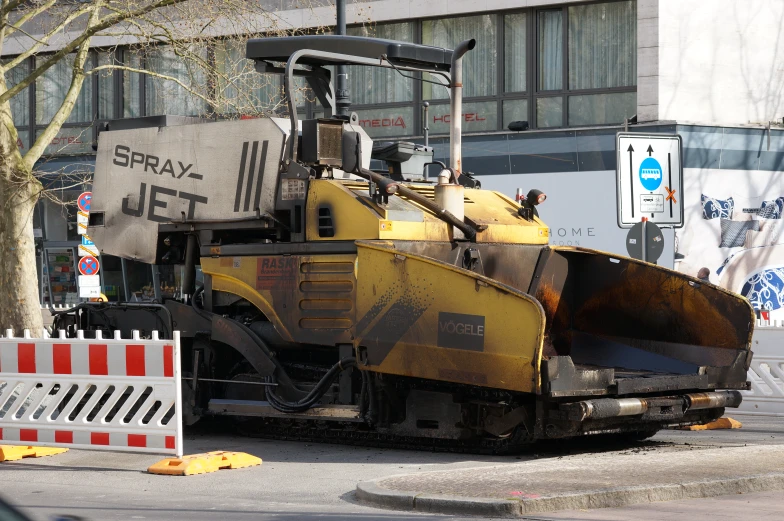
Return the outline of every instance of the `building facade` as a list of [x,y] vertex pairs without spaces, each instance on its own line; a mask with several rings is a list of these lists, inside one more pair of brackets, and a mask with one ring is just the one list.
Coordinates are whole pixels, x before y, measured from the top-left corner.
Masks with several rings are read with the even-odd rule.
[[[615,215],[615,134],[620,130],[681,134],[683,145],[685,227],[665,230],[666,251],[660,262],[692,275],[708,267],[711,282],[745,293],[758,309],[784,317],[784,252],[779,225],[784,208],[784,121],[782,56],[784,52],[784,4],[776,0],[616,0],[583,2],[550,0],[435,0],[426,3],[409,0],[381,0],[348,5],[349,35],[368,35],[450,48],[466,38],[477,38],[477,45],[464,62],[464,167],[478,176],[484,187],[513,194],[517,188],[541,188],[550,196],[539,212],[551,227],[552,244],[575,245],[625,253],[625,231],[618,228]],[[67,124],[49,146],[41,170],[85,172],[87,182],[99,120],[166,114],[199,115],[221,112],[178,89],[132,72],[92,76]],[[371,138],[421,141],[427,126],[437,159],[447,160],[450,113],[446,87],[410,80],[391,70],[348,68],[352,109]],[[68,65],[65,61],[12,101],[23,150],[50,119],[68,84]],[[91,56],[95,66],[115,60],[192,81],[194,75],[164,45],[141,58],[121,48],[111,51],[96,47]],[[44,263],[53,257],[42,248],[70,248],[76,240],[73,211],[44,202],[37,218]],[[292,28],[314,28],[334,24],[334,6],[302,9],[292,0],[261,0]],[[214,60],[243,51],[218,38],[205,45],[204,54]],[[267,85],[254,92],[261,102],[276,97],[279,85]],[[149,288],[153,275],[146,267],[136,266],[138,282]],[[318,116],[321,109],[303,99],[299,109],[309,117]],[[510,122],[527,121],[526,131],[508,131]]]

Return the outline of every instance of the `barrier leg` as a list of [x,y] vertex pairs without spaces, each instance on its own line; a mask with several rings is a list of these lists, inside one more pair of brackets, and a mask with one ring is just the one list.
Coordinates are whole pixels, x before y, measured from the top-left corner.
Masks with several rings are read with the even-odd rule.
[[184,456],[180,458],[167,458],[149,467],[148,472],[153,474],[172,475],[189,475],[209,473],[224,469],[238,469],[262,464],[262,459],[245,453],[217,451],[207,453]]
[[729,429],[738,429],[742,428],[742,423],[729,417],[723,417],[712,422],[702,425],[693,425],[688,427],[684,427],[683,430],[697,431],[706,430]]
[[26,458],[35,458],[56,455],[69,451],[67,448],[41,447],[29,446],[0,445],[0,462],[9,461],[14,461]]

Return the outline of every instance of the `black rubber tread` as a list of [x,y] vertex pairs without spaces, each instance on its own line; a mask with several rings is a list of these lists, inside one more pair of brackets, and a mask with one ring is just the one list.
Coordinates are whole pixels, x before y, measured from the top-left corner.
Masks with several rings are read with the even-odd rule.
[[508,438],[480,438],[469,440],[450,440],[399,436],[375,431],[366,425],[348,422],[330,422],[314,420],[290,420],[283,418],[244,418],[235,424],[240,435],[251,437],[291,441],[319,443],[330,443],[392,449],[417,450],[436,452],[469,453],[488,455],[499,455],[514,454],[525,450],[535,441],[522,425]]

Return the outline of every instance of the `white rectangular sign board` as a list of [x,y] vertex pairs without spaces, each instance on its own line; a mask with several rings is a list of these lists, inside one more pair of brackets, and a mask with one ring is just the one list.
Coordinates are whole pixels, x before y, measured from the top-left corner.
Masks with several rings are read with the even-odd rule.
[[79,286],[79,298],[99,298],[101,295],[101,288],[93,286],[83,286],[85,287]]
[[82,244],[78,244],[78,253],[79,257],[90,256],[99,257],[100,253],[95,245],[90,246]]
[[89,221],[89,214],[80,210],[77,213],[77,233],[80,235],[86,235],[87,228]]
[[78,275],[78,283],[79,287],[100,287],[100,275]]
[[682,148],[680,135],[628,133],[620,132],[616,138],[617,160],[617,197],[618,225],[622,228],[629,228],[646,217],[648,221],[660,225],[678,227],[683,227]]

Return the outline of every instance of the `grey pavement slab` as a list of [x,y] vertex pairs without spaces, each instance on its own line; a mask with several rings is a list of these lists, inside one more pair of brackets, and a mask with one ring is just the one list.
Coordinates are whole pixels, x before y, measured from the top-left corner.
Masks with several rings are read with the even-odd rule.
[[388,478],[375,482],[380,488],[397,491],[416,491],[420,494],[442,494],[461,497],[502,499],[531,498],[633,487],[665,486],[689,482],[725,480],[739,477],[778,474],[784,475],[784,445],[738,447],[659,453],[642,449],[624,452],[598,455],[588,459],[558,458],[478,468],[432,472]]
[[705,499],[697,499],[641,504],[617,508],[571,510],[526,518],[532,521],[625,521],[631,520],[638,521],[738,521],[754,520],[759,521],[779,521],[784,518],[784,494],[780,491],[727,495]]
[[[146,467],[160,458],[155,456],[123,453],[105,453],[74,450],[60,456],[0,464],[0,495],[41,521],[55,514],[74,514],[89,520],[274,520],[415,520],[433,518],[452,521],[471,519],[467,514],[442,515],[384,510],[360,504],[353,495],[357,483],[400,474],[413,474],[426,472],[558,460],[576,462],[639,450],[646,453],[641,459],[654,454],[675,454],[730,447],[777,445],[784,437],[783,422],[756,418],[743,418],[744,428],[736,431],[662,432],[650,442],[620,449],[602,444],[588,443],[551,446],[539,445],[520,455],[500,457],[381,449],[361,447],[254,439],[235,436],[225,423],[209,428],[202,426],[186,430],[186,453],[220,450],[244,451],[262,457],[263,466],[191,477],[152,476],[144,473]],[[694,517],[694,521],[708,521],[708,517]],[[540,513],[535,519],[549,519]]]
[[[670,432],[667,436],[688,440],[662,450],[657,442],[641,445],[625,450],[583,455],[576,457],[566,455],[492,466],[394,476],[358,484],[357,497],[362,501],[382,507],[453,514],[466,513],[507,516],[580,508],[601,508],[656,501],[664,501],[784,489],[784,422],[775,419],[756,423],[756,418],[745,418],[748,436],[734,436],[728,431],[711,431],[709,436],[701,437],[687,431]],[[715,438],[729,441],[721,446],[711,445]]]

